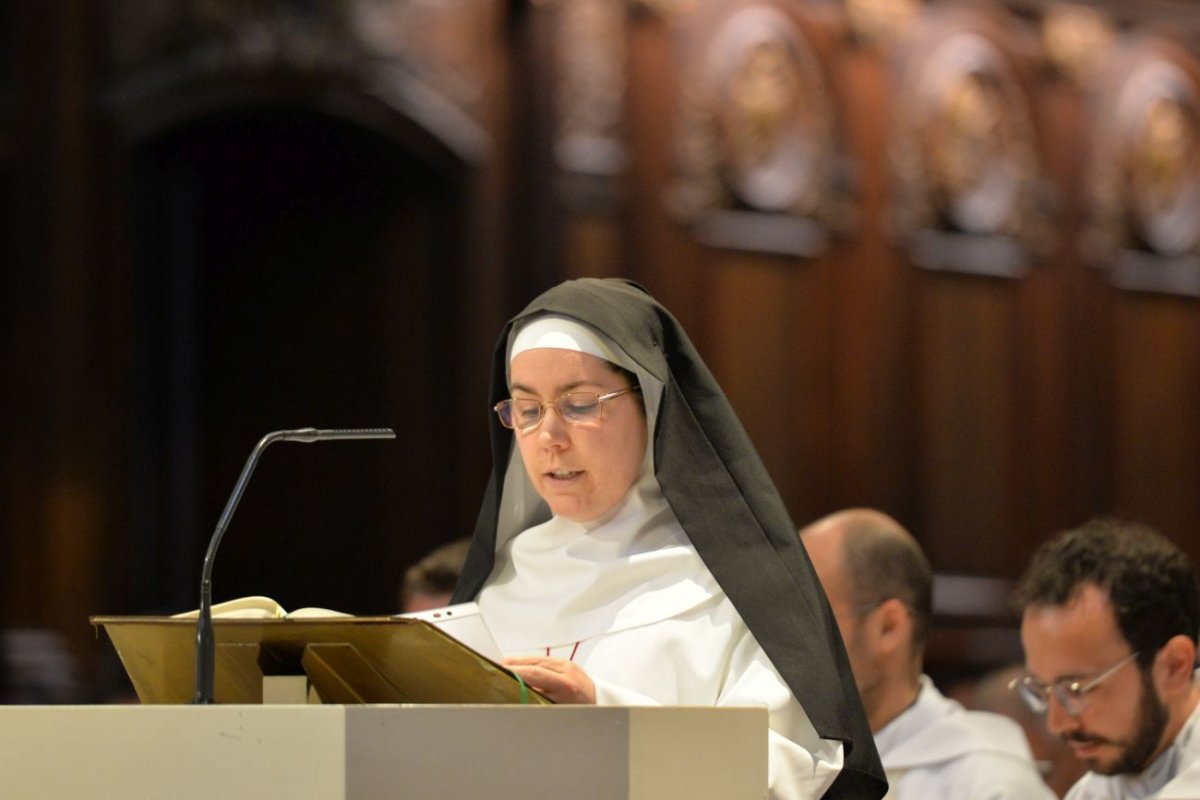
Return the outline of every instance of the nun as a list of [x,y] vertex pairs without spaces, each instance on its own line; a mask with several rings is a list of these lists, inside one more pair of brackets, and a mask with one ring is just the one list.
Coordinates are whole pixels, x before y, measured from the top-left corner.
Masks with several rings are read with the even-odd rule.
[[771,798],[882,798],[887,786],[835,622],[782,500],[724,394],[674,317],[639,285],[621,279],[580,279],[560,284],[538,297],[505,327],[497,341],[492,378],[492,474],[453,602],[476,600],[512,671],[555,702],[626,705],[766,706],[769,717],[768,784]]

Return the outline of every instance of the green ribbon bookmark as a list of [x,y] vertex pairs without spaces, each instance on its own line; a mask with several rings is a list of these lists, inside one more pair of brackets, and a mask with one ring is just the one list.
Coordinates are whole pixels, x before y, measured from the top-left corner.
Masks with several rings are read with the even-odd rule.
[[520,704],[528,704],[528,690],[526,684],[520,676],[514,672],[513,674],[520,686]]

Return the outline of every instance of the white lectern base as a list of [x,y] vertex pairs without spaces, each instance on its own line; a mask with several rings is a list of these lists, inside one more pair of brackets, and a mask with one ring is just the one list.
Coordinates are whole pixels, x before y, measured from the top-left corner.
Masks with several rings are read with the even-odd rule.
[[766,798],[767,716],[765,709],[741,708],[446,706],[7,706],[0,715],[0,768],[6,798],[173,798],[277,798],[327,800],[502,798],[572,798],[576,800],[674,800]]

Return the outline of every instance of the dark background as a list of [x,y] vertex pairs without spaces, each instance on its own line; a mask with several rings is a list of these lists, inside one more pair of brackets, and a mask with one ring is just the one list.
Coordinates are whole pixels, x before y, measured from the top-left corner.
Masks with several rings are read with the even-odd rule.
[[[1020,657],[1003,593],[1042,538],[1096,514],[1121,514],[1148,522],[1200,557],[1200,307],[1195,294],[1162,281],[1136,289],[1120,285],[1112,257],[1088,248],[1096,135],[1108,122],[1094,103],[1109,73],[1066,76],[1043,40],[1053,2],[917,3],[930,37],[955,29],[950,9],[1006,53],[1030,115],[1021,142],[1037,155],[1038,220],[1048,229],[1010,274],[980,275],[967,258],[930,269],[894,223],[909,196],[891,166],[902,125],[921,125],[921,109],[908,106],[896,49],[854,33],[850,2],[611,3],[617,27],[586,53],[567,24],[574,3],[454,2],[9,2],[0,6],[0,268],[3,284],[4,445],[0,448],[0,627],[57,632],[88,686],[103,672],[108,643],[94,636],[88,615],[174,612],[196,607],[202,552],[246,458],[264,433],[290,427],[395,427],[398,441],[275,445],[265,453],[224,542],[213,574],[216,600],[267,593],[288,608],[316,605],[358,613],[394,612],[402,570],[434,546],[471,532],[488,469],[486,376],[494,338],[504,320],[540,291],[569,276],[610,275],[638,279],[680,317],[742,416],[798,525],[852,504],[889,511],[919,537],[943,582],[930,668],[952,677]],[[729,14],[748,5],[776,9],[808,36],[829,102],[839,178],[821,197],[844,199],[842,224],[809,214],[828,241],[814,252],[781,252],[756,241],[753,222],[780,218],[726,199],[716,209],[743,213],[732,242],[671,212],[689,100],[701,79],[695,58]],[[1164,36],[1160,51],[1200,87],[1200,23],[1190,2],[1065,4],[1099,12],[1118,43]],[[573,120],[569,76],[617,86],[609,120]],[[555,155],[575,124],[617,146],[621,159],[571,162]],[[1196,266],[1134,245],[1157,274]]]

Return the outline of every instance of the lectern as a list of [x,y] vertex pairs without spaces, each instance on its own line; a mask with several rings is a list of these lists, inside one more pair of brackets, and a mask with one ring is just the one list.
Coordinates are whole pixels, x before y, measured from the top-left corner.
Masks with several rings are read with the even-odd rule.
[[[544,704],[550,701],[524,686],[514,673],[488,659],[426,621],[399,617],[355,617],[344,616],[270,619],[214,619],[216,703],[254,704],[289,698],[292,702],[359,703],[433,703]],[[92,623],[109,634],[142,704],[187,703],[192,697],[195,657],[195,620],[177,617],[92,617]],[[295,686],[299,678],[299,692],[281,687]]]
[[[278,798],[323,800],[565,798],[576,800],[731,800],[767,797],[767,712],[765,708],[558,706],[522,686],[512,673],[422,621],[375,618],[216,621],[216,705],[189,705],[195,640],[192,621],[158,617],[96,617],[92,621],[110,634],[144,705],[6,708],[0,716],[0,768],[6,797],[110,799],[145,798]],[[295,704],[264,705],[264,681],[300,676],[309,684]]]
[[11,706],[0,715],[0,766],[4,798],[87,798],[91,800],[126,800],[130,798],[294,800],[487,800],[563,798],[574,800],[758,800],[767,796],[767,711],[762,708],[721,708],[550,706],[216,705],[88,706],[64,707]]

